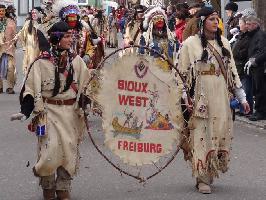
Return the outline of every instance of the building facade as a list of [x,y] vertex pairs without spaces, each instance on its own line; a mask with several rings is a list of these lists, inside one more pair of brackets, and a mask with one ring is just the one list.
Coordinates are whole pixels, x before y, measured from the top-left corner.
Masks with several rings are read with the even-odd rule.
[[22,27],[28,14],[33,7],[36,7],[41,5],[41,0],[14,0],[14,4],[17,10],[17,25]]
[[[1,0],[1,4],[3,2],[4,4],[9,5],[11,4],[15,6],[16,10],[17,20],[17,24],[19,27],[23,26],[24,23],[27,15],[32,9],[32,8],[40,6],[43,0]],[[100,7],[101,5],[102,0],[75,0],[79,3],[78,4],[82,6],[89,5],[96,7]]]
[[[17,21],[18,26],[23,26],[24,23],[27,15],[30,10],[34,7],[40,6],[43,0],[1,0],[1,4],[2,2],[7,5],[12,4],[13,4],[17,10],[16,12],[17,16],[18,16]],[[118,5],[126,5],[130,4],[134,5],[139,3],[146,6],[151,5],[158,5],[162,4],[163,5],[167,4],[166,2],[173,2],[177,3],[184,2],[198,2],[202,0],[148,0],[114,0],[120,4]],[[229,0],[211,0],[216,9],[221,11],[221,14],[224,21],[226,21],[226,18],[224,8],[225,4],[229,2]],[[102,0],[75,0],[77,1],[79,5],[83,6],[90,5],[94,7],[101,7],[102,4]],[[251,7],[251,0],[246,0],[248,1],[241,1],[237,2],[239,5],[241,10],[245,8]]]
[[30,10],[34,7],[40,6],[42,0],[1,0],[1,3],[5,4],[6,6],[9,5],[14,5],[16,9],[17,21],[17,26],[22,27],[24,23],[27,16]]

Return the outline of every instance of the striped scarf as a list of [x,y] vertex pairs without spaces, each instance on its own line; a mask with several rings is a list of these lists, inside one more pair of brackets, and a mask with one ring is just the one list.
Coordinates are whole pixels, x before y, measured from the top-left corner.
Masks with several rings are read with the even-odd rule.
[[4,18],[3,20],[0,20],[0,32],[4,32],[6,28],[7,22],[5,21],[8,21]]

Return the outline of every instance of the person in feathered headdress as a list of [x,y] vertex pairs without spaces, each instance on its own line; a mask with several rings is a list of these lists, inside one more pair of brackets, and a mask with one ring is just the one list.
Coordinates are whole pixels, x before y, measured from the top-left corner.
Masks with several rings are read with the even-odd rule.
[[72,50],[83,58],[89,68],[95,68],[99,62],[104,56],[104,47],[101,38],[97,36],[97,33],[91,25],[89,21],[87,23],[80,18],[80,11],[77,2],[72,0],[67,1],[61,0],[56,0],[53,5],[52,10],[55,16],[59,18],[59,20],[65,21],[69,26],[73,32],[75,38],[73,42]]
[[53,4],[52,6],[52,10],[55,16],[64,21],[68,24],[71,29],[80,29],[79,25],[80,19],[80,10],[77,2],[73,0],[66,0],[68,1],[62,0],[56,0]]
[[[196,180],[197,187],[200,193],[211,193],[211,186],[214,178],[219,178],[220,172],[224,173],[228,170],[233,131],[233,118],[231,109],[234,109],[237,105],[242,104],[246,114],[249,112],[249,106],[246,100],[246,95],[242,87],[237,71],[230,47],[229,41],[221,35],[221,31],[218,27],[219,21],[219,17],[217,12],[211,8],[204,7],[197,14],[199,20],[199,33],[190,37],[184,41],[180,50],[178,58],[178,69],[185,79],[184,85],[180,80],[180,85],[188,89],[187,93],[183,93],[182,98],[187,106],[189,117],[185,119],[186,129],[189,133],[182,144],[185,155],[185,159],[190,161],[192,165],[192,173]],[[189,99],[188,94],[192,95]]]
[[[144,32],[140,40],[139,44],[144,46],[147,45],[153,49],[164,55],[171,61],[173,61],[173,59],[179,47],[178,43],[175,39],[174,35],[170,30],[168,27],[167,16],[165,12],[161,7],[157,6],[153,7],[151,7],[147,9],[144,15],[143,28]],[[161,65],[162,69],[167,70],[169,70],[169,66],[168,66],[167,62],[162,62]],[[156,56],[155,53],[154,56]]]

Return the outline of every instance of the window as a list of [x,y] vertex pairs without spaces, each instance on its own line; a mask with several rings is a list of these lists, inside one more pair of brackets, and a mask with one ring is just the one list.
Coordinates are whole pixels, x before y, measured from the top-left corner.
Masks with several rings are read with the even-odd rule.
[[29,1],[27,0],[19,0],[18,3],[18,15],[21,16],[26,16],[28,14],[29,10]]
[[13,0],[1,0],[1,5],[2,3],[7,5],[14,4]]
[[88,5],[88,0],[78,0],[78,4],[81,5]]
[[40,7],[41,5],[42,0],[32,0],[32,3],[33,7]]

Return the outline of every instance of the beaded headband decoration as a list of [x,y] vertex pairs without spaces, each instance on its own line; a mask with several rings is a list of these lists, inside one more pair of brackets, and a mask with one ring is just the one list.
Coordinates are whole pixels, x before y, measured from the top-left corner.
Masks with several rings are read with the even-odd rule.
[[74,14],[79,15],[80,13],[79,8],[75,5],[69,5],[69,6],[62,8],[59,13],[59,17],[62,18],[67,18],[65,17],[71,14]]

